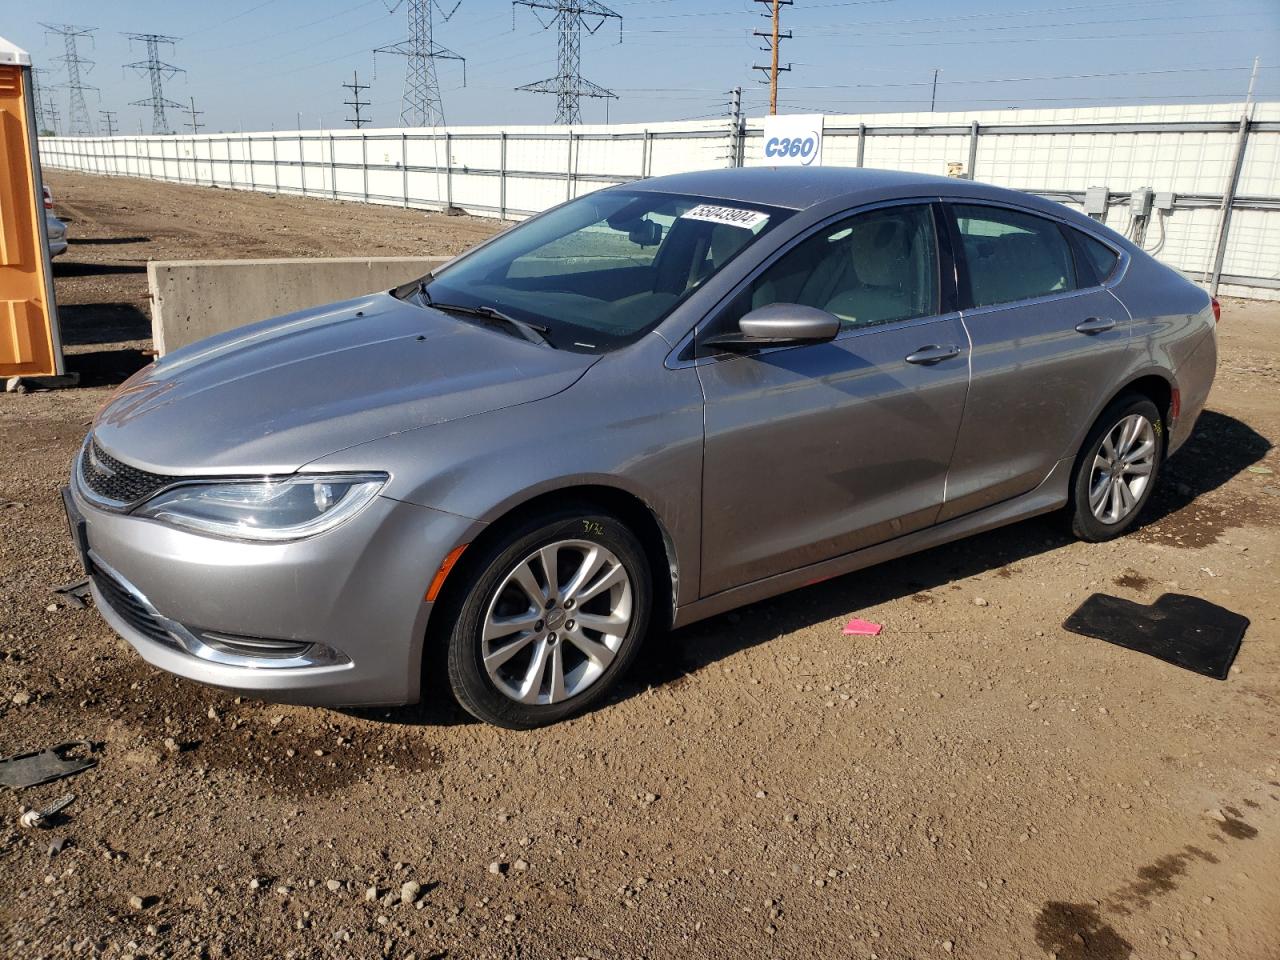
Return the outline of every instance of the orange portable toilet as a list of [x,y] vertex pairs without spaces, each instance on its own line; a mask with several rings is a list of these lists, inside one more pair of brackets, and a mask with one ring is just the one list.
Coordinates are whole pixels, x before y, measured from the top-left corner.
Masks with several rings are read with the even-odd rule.
[[0,378],[51,377],[64,375],[64,369],[43,206],[30,55],[0,36]]

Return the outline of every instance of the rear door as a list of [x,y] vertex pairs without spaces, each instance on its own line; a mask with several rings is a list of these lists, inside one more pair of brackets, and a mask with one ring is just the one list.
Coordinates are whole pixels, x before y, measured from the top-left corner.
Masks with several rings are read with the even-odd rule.
[[762,350],[754,354],[713,354],[697,362],[705,400],[702,592],[703,596],[821,561],[922,528],[934,522],[943,500],[947,467],[959,426],[968,380],[966,339],[957,312],[948,312],[941,284],[943,272],[933,207],[918,202],[879,208],[822,226],[765,267],[699,335],[700,339],[734,327],[744,312],[773,303],[800,303],[826,310],[841,319],[842,330],[833,342]]
[[999,204],[946,203],[957,257],[963,323],[970,343],[972,380],[947,483],[947,497],[938,519],[946,520],[1028,492],[1046,477],[1056,462],[1077,453],[1069,448],[1103,393],[1115,389],[1130,342],[1130,317],[1122,304],[1106,289],[1089,254],[1111,252],[1113,267],[1118,258],[1105,245],[1049,218]]

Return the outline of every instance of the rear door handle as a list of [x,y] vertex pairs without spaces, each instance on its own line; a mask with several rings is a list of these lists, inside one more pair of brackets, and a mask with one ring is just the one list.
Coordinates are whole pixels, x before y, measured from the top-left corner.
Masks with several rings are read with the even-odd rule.
[[905,362],[920,365],[932,365],[959,355],[960,347],[953,345],[930,345],[919,348],[914,352],[905,357]]
[[1116,325],[1115,319],[1093,317],[1085,320],[1075,326],[1075,331],[1086,334],[1094,334],[1108,331],[1113,329]]

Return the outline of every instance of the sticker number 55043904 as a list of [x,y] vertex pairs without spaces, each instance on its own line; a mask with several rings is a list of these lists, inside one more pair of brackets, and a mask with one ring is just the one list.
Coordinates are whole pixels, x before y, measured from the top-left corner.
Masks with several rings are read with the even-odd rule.
[[698,220],[739,227],[752,230],[769,220],[769,215],[758,211],[707,204],[701,204],[690,209],[681,216],[686,219]]

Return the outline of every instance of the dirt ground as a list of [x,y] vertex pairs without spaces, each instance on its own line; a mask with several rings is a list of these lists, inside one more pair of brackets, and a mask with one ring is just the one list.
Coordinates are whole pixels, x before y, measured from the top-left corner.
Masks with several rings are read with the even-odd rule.
[[[0,797],[0,957],[769,957],[1261,960],[1280,956],[1280,596],[1277,581],[1280,472],[1280,304],[1226,303],[1218,382],[1193,440],[1169,464],[1140,530],[1110,545],[1076,544],[1050,516],[825,583],[654,639],[639,669],[605,705],[579,720],[520,734],[477,725],[443,701],[394,711],[353,712],[269,705],[177,680],[147,667],[91,610],[72,609],[50,589],[79,576],[57,498],[75,448],[110,387],[147,358],[146,258],[452,253],[496,228],[492,221],[54,172],[49,178],[73,242],[55,269],[80,389],[0,397],[0,756],[81,738],[95,742],[98,766],[71,779]],[[1166,591],[1194,593],[1247,615],[1252,623],[1229,679],[1222,683],[1060,628],[1063,619],[1094,590],[1149,603]],[[20,829],[17,814],[72,791],[77,798],[52,830]],[[853,614],[886,625],[880,637],[843,637],[840,626]]]

